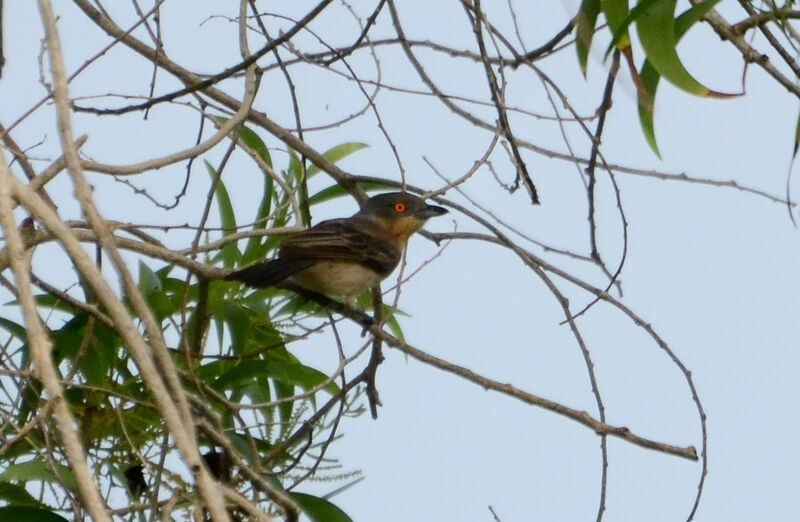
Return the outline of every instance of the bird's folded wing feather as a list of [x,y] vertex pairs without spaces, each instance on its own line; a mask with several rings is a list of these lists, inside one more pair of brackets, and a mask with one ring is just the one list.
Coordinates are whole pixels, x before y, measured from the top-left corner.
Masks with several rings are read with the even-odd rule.
[[286,240],[280,248],[280,257],[285,260],[310,261],[348,261],[357,263],[367,267],[380,274],[388,274],[395,268],[402,254],[402,248],[396,239],[378,225],[367,219],[356,218],[337,219],[325,221],[301,233]]

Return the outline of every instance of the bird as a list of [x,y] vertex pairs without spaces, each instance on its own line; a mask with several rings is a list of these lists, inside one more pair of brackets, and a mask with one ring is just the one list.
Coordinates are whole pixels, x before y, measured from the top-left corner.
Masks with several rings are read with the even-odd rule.
[[291,236],[281,245],[275,258],[229,273],[224,279],[238,281],[255,288],[267,288],[286,283],[294,284],[304,289],[330,297],[342,297],[351,308],[355,308],[356,298],[390,275],[398,264],[410,236],[424,225],[428,219],[445,214],[449,211],[442,207],[428,204],[421,198],[405,192],[393,192],[376,195],[366,200],[359,211],[351,217],[327,220]]

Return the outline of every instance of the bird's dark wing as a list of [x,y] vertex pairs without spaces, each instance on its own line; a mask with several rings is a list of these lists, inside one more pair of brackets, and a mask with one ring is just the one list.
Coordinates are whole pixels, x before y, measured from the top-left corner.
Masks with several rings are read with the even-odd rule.
[[275,259],[256,264],[240,270],[231,273],[225,276],[225,280],[234,280],[239,281],[256,288],[266,288],[271,287],[283,281],[288,277],[297,273],[313,265],[314,261],[291,261],[284,259]]
[[279,255],[280,259],[294,262],[345,261],[358,263],[382,275],[388,275],[396,266],[402,254],[402,247],[395,238],[372,220],[356,216],[351,218],[324,221],[313,227],[287,239],[280,248]]

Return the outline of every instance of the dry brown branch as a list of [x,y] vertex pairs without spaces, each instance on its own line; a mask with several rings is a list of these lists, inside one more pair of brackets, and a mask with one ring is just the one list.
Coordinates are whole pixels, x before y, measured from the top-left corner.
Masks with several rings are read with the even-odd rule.
[[[0,216],[8,245],[8,257],[16,278],[19,297],[25,316],[26,329],[34,360],[36,375],[43,383],[48,393],[59,424],[59,431],[64,443],[66,454],[76,478],[82,500],[94,520],[101,521],[110,521],[106,504],[99,492],[86,460],[86,455],[79,436],[75,428],[75,420],[65,400],[62,386],[51,358],[52,345],[45,332],[38,314],[31,287],[29,258],[26,258],[24,245],[12,213],[11,196],[11,185],[14,179],[5,162],[0,162]],[[45,3],[39,3],[46,16],[49,6]]]

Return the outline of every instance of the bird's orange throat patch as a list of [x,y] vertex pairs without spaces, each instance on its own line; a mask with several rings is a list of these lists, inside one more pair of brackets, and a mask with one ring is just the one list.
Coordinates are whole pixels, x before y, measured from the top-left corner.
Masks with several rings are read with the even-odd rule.
[[424,225],[425,221],[417,218],[411,215],[406,216],[386,218],[378,218],[384,228],[401,243],[405,243],[410,236]]

